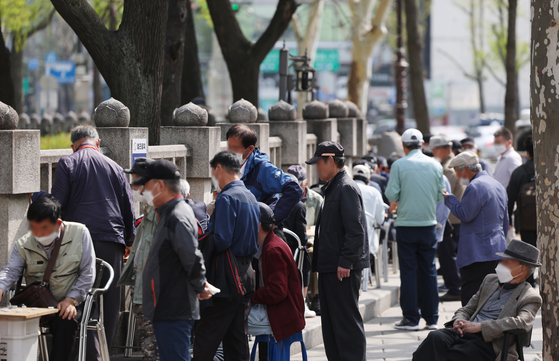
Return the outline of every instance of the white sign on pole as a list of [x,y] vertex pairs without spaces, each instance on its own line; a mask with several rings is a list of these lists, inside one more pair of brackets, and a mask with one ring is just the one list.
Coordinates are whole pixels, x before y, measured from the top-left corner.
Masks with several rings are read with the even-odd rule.
[[132,139],[132,164],[134,164],[136,160],[136,159],[144,157],[144,158],[147,157],[147,139]]

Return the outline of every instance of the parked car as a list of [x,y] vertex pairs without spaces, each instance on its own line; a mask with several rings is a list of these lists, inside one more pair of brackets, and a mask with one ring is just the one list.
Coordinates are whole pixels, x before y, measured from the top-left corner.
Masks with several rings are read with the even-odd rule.
[[[374,135],[379,134],[389,131],[394,131],[396,128],[397,123],[396,119],[385,119],[378,121],[375,125],[376,127],[374,131]],[[413,119],[406,119],[405,122],[405,129],[414,128],[418,127],[417,126],[417,122]]]
[[497,120],[489,125],[482,126],[478,126],[471,128],[468,132],[469,135],[474,138],[479,151],[481,157],[492,160],[496,160],[499,155],[495,150],[493,143],[494,139],[494,134],[497,130],[501,128],[502,126]]
[[458,126],[454,126],[450,125],[448,126],[431,126],[430,129],[432,135],[444,135],[450,140],[461,140],[467,137],[467,133],[465,131],[464,127]]

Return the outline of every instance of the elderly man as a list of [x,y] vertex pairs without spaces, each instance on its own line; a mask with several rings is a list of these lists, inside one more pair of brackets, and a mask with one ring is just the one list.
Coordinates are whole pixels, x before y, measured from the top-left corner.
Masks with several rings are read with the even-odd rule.
[[465,306],[479,288],[486,275],[494,271],[495,263],[499,258],[494,253],[504,251],[506,244],[506,238],[509,224],[507,208],[507,196],[506,191],[502,185],[483,171],[476,155],[470,151],[466,151],[454,158],[449,165],[450,168],[455,168],[457,176],[462,179],[462,183],[469,183],[463,195],[461,202],[453,195],[443,191],[446,205],[457,218],[461,220],[461,234],[456,263],[460,270],[462,283],[461,296],[462,305]]
[[[452,320],[445,325],[448,328],[430,333],[413,355],[413,361],[469,361],[473,360],[482,361],[501,360],[505,331],[522,330],[528,332],[532,329],[536,315],[543,301],[537,291],[532,288],[526,280],[533,272],[535,267],[542,266],[539,262],[539,250],[529,244],[513,239],[505,251],[495,254],[503,258],[495,270],[498,273],[486,276],[480,288],[466,306],[457,310]],[[513,342],[504,358],[509,361],[518,361],[516,346]]]
[[186,179],[181,179],[180,182],[181,188],[181,192],[186,202],[192,209],[200,227],[202,234],[207,232],[208,225],[209,221],[209,216],[207,212],[207,207],[205,203],[201,201],[197,201],[190,198],[190,185]]
[[[478,154],[478,150],[477,146],[473,137],[466,137],[460,141],[462,145],[462,150],[465,151],[471,151],[477,154]],[[493,176],[493,171],[492,167],[487,160],[484,159],[480,157],[479,159],[479,163],[481,164],[483,170],[488,172],[487,173],[491,176]]]
[[76,306],[82,302],[93,285],[95,274],[95,254],[90,234],[87,228],[82,224],[60,220],[61,210],[60,204],[47,196],[40,196],[29,207],[27,214],[30,231],[15,243],[7,265],[0,272],[0,299],[20,277],[24,276],[28,285],[34,282],[41,282],[51,258],[56,256],[56,265],[50,276],[49,283],[49,288],[58,303],[59,314],[49,322],[50,332],[53,336],[50,360],[70,360],[73,347],[75,343],[78,326]]
[[516,168],[522,165],[522,158],[514,149],[512,145],[513,141],[513,137],[512,132],[508,129],[503,127],[494,133],[494,145],[495,149],[500,156],[495,169],[493,177],[506,189],[510,181],[511,175]]
[[166,160],[158,160],[147,164],[145,174],[131,183],[135,186],[143,186],[142,193],[148,205],[156,207],[159,220],[153,238],[143,269],[142,282],[142,306],[145,318],[151,321],[158,345],[161,361],[190,361],[190,343],[194,322],[200,318],[199,300],[209,299],[211,295],[205,275],[206,271],[202,254],[198,248],[198,229],[193,211],[185,202],[180,192],[180,172],[176,165]]
[[[451,223],[452,229],[438,246],[438,255],[440,266],[440,270],[444,280],[445,285],[448,289],[448,292],[440,298],[441,302],[460,300],[460,276],[456,264],[456,257],[459,243],[460,225],[460,221],[452,212],[447,219]],[[432,149],[435,160],[439,161],[443,168],[443,173],[451,184],[451,193],[461,200],[465,187],[457,176],[455,170],[449,167],[450,163],[455,157],[451,147],[452,143],[445,135],[438,135],[430,137],[430,148]]]
[[363,323],[358,304],[362,270],[370,266],[368,241],[366,226],[366,216],[361,191],[344,169],[344,149],[338,142],[326,141],[318,145],[313,157],[305,163],[315,164],[320,179],[328,182],[324,187],[324,204],[319,216],[313,261],[313,270],[318,271],[319,295],[322,320],[322,331],[326,355],[329,360],[341,360],[364,361],[366,357],[366,340]]
[[[423,134],[416,129],[409,129],[402,134],[402,140],[406,156],[394,162],[391,168],[391,174],[385,196],[391,201],[390,212],[397,212],[396,225],[401,284],[400,301],[404,320],[395,324],[396,329],[409,330],[418,330],[420,318],[424,318],[429,329],[436,329],[438,320],[438,307],[439,303],[435,257],[437,246],[436,226],[437,222],[436,211],[437,203],[443,200],[441,191],[445,186],[442,166],[436,161],[422,153],[423,141]],[[418,308],[418,288],[423,290]]]
[[[71,137],[73,154],[63,158],[57,164],[52,190],[52,195],[61,203],[64,220],[85,224],[91,233],[96,255],[110,264],[114,271],[114,281],[104,296],[104,322],[107,342],[110,348],[116,334],[119,320],[121,292],[116,284],[121,275],[126,244],[130,246],[133,241],[135,216],[131,190],[127,177],[120,166],[100,152],[100,140],[96,129],[90,126],[78,126],[72,130]],[[96,332],[90,332],[88,339],[87,359],[91,361],[95,359],[101,360]],[[108,274],[103,274],[103,281],[108,280]]]

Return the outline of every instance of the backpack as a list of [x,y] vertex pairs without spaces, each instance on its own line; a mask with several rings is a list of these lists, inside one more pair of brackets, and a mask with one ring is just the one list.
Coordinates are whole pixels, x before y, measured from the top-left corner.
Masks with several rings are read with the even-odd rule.
[[523,166],[530,178],[529,181],[521,186],[518,201],[518,225],[520,230],[525,231],[533,231],[537,230],[536,194],[535,174],[531,174],[525,164]]

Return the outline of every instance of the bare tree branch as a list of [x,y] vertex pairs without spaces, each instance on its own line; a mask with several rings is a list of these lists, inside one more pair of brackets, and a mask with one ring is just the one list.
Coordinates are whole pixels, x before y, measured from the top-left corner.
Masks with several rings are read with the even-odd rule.
[[291,22],[292,26],[297,42],[299,43],[303,41],[303,31],[301,23],[297,13],[294,13]]
[[225,48],[229,48],[223,46],[222,42],[235,45],[231,48],[245,49],[249,48],[251,45],[250,41],[245,37],[239,25],[229,0],[208,0],[206,1],[213,23],[216,24],[228,24],[228,27],[218,26],[214,26],[214,29],[224,56],[226,58],[230,55]]
[[27,37],[31,37],[33,35],[37,32],[42,30],[48,26],[52,20],[54,15],[56,11],[55,9],[51,9],[53,10],[38,23],[31,28],[27,33]]
[[446,57],[462,72],[464,76],[470,79],[475,80],[477,81],[477,77],[467,72],[465,68],[455,59],[448,53],[445,51],[439,48],[438,51],[439,52]]

